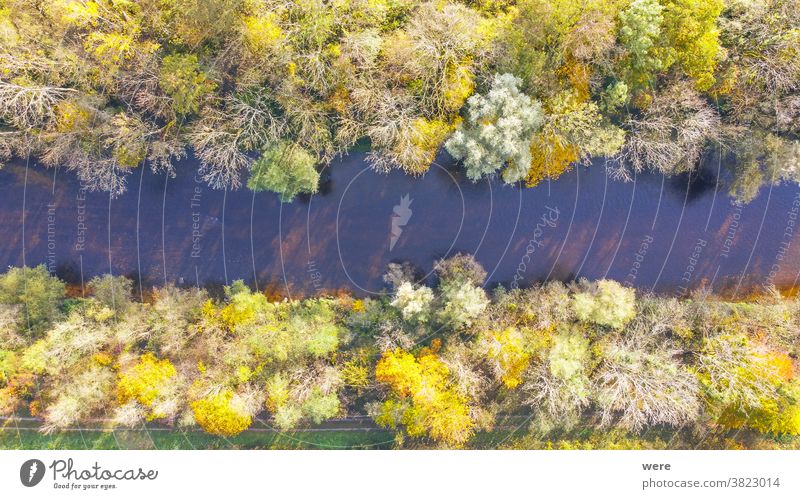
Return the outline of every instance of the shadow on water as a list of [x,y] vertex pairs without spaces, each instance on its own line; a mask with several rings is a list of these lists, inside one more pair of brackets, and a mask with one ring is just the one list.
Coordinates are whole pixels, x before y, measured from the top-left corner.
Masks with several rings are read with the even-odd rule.
[[701,163],[696,170],[679,174],[672,177],[667,180],[670,193],[681,200],[685,198],[687,204],[693,203],[708,196],[721,189],[722,180],[718,172],[718,166],[714,164],[714,160],[709,160]]

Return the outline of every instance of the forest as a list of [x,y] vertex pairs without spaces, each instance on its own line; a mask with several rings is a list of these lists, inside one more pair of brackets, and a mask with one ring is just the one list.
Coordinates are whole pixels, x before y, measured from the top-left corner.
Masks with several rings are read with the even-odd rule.
[[381,298],[358,298],[345,294],[291,300],[254,291],[238,280],[217,296],[198,288],[160,287],[135,297],[133,282],[126,277],[105,275],[92,279],[86,296],[49,274],[45,267],[13,268],[0,276],[0,414],[12,434],[14,416],[38,419],[42,433],[51,435],[94,422],[105,431],[151,425],[224,437],[239,435],[258,421],[286,435],[339,418],[365,417],[394,436],[394,448],[474,448],[477,438],[502,434],[495,448],[651,448],[796,449],[800,443],[800,385],[797,368],[800,327],[800,299],[769,292],[749,301],[726,302],[701,290],[685,298],[644,295],[611,280],[545,283],[528,289],[482,288],[487,273],[470,255],[460,254],[435,263],[436,277],[430,286],[418,281],[415,269],[407,264],[391,264],[386,274],[387,294]]
[[496,175],[505,183],[535,186],[593,158],[602,158],[612,177],[625,180],[646,169],[669,175],[696,171],[710,158],[723,158],[725,187],[741,201],[753,199],[763,184],[800,180],[800,22],[798,0],[439,0],[0,0],[0,161],[29,157],[44,165],[72,170],[89,189],[122,194],[128,174],[140,167],[176,175],[176,162],[190,154],[198,160],[199,176],[213,188],[233,189],[241,186],[278,193],[283,201],[318,190],[321,173],[333,158],[357,147],[367,147],[369,163],[378,171],[400,169],[411,175],[423,175],[442,149],[458,160],[470,180]]

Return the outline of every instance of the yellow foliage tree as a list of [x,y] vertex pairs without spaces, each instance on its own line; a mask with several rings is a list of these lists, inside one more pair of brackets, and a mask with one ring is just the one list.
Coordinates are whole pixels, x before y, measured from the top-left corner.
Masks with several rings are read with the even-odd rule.
[[[152,408],[157,399],[164,395],[176,374],[176,370],[172,363],[167,359],[158,360],[151,352],[141,356],[140,361],[128,371],[120,375],[117,388],[118,400],[121,405],[133,400],[148,408]],[[147,419],[153,419],[165,416],[153,410]]]
[[236,435],[248,428],[252,420],[251,415],[237,403],[231,390],[224,390],[217,394],[193,401],[191,405],[196,422],[208,433],[227,437]]
[[385,352],[376,366],[376,380],[389,386],[393,395],[380,406],[376,420],[378,424],[393,428],[403,425],[409,436],[416,437],[428,436],[435,441],[454,446],[463,445],[473,434],[474,423],[470,416],[467,400],[456,392],[448,379],[449,369],[431,349],[423,349],[417,357],[398,349]]
[[522,374],[529,364],[531,358],[530,353],[526,351],[521,332],[515,328],[508,328],[501,331],[488,331],[481,339],[482,348],[485,354],[495,365],[495,369],[504,385],[510,389],[516,388],[522,381]]
[[555,134],[548,131],[535,135],[530,146],[531,150],[532,162],[525,180],[527,187],[534,187],[544,180],[556,178],[571,168],[572,164],[579,160],[579,151],[577,147],[563,140]]

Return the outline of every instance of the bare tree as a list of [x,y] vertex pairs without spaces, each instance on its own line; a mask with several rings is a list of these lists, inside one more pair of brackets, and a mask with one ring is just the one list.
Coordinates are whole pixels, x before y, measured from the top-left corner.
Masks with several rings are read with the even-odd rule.
[[24,86],[0,80],[0,116],[18,130],[29,130],[41,127],[51,122],[55,117],[55,105],[77,91],[73,89],[42,85]]
[[637,340],[641,335],[623,333],[605,341],[602,347],[602,362],[593,376],[594,393],[600,412],[601,425],[609,426],[613,423],[634,431],[639,431],[646,425],[666,424],[674,426],[681,426],[694,420],[700,412],[699,386],[695,376],[678,362],[682,350],[661,346],[649,349],[639,344]]
[[667,175],[695,170],[703,152],[708,145],[714,143],[721,144],[720,116],[696,90],[687,81],[680,81],[655,96],[652,102],[640,117],[630,117],[624,126],[629,131],[625,145],[610,164],[613,175],[626,180],[630,179],[629,167],[638,172],[650,168]]

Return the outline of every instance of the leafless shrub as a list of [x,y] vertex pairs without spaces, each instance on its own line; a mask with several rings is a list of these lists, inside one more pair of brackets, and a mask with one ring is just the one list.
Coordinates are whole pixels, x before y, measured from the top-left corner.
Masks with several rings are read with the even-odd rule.
[[119,96],[129,107],[143,112],[153,117],[169,121],[176,118],[172,106],[172,99],[162,91],[159,82],[159,63],[157,58],[149,55],[144,55],[132,65],[132,69],[118,75]]
[[459,394],[473,401],[478,401],[482,399],[490,385],[490,379],[480,368],[480,358],[473,349],[463,343],[459,342],[450,344],[442,356],[441,359],[447,366],[450,371],[450,375],[455,381],[455,387]]
[[527,381],[522,385],[522,390],[525,395],[523,403],[535,409],[535,418],[534,423],[540,431],[545,432],[558,426],[566,428],[570,428],[578,422],[583,411],[590,403],[588,387],[588,381],[582,376],[571,379],[565,379],[555,375],[547,362],[538,362],[531,367],[526,374]]
[[251,165],[252,159],[246,152],[259,150],[276,140],[286,132],[286,122],[275,114],[273,101],[265,92],[257,90],[251,93],[230,96],[225,99],[222,108],[207,107],[199,120],[191,126],[189,138],[201,163],[200,175],[214,188],[237,188],[241,185],[240,172]]
[[693,88],[688,82],[678,82],[666,90],[656,95],[653,101],[640,117],[631,117],[626,124],[628,132],[626,142],[620,152],[609,165],[614,176],[626,180],[630,179],[629,165],[636,172],[650,168],[667,175],[690,171],[695,169],[704,150],[711,143],[720,143],[720,115]]
[[677,360],[682,352],[677,349],[664,347],[646,348],[636,340],[644,335],[618,335],[604,342],[602,349],[602,362],[593,377],[594,391],[600,412],[601,425],[609,426],[613,423],[637,432],[647,425],[666,424],[679,427],[694,420],[700,411],[699,387],[695,376],[683,367]]
[[241,170],[251,165],[251,159],[238,148],[236,133],[224,128],[216,128],[211,123],[200,121],[192,127],[189,138],[194,148],[196,156],[200,159],[201,165],[199,172],[201,176],[213,189],[235,189],[241,186]]
[[19,130],[28,130],[41,127],[54,119],[54,109],[57,103],[61,101],[71,94],[77,92],[73,89],[42,85],[43,86],[24,86],[0,80],[0,116]]

